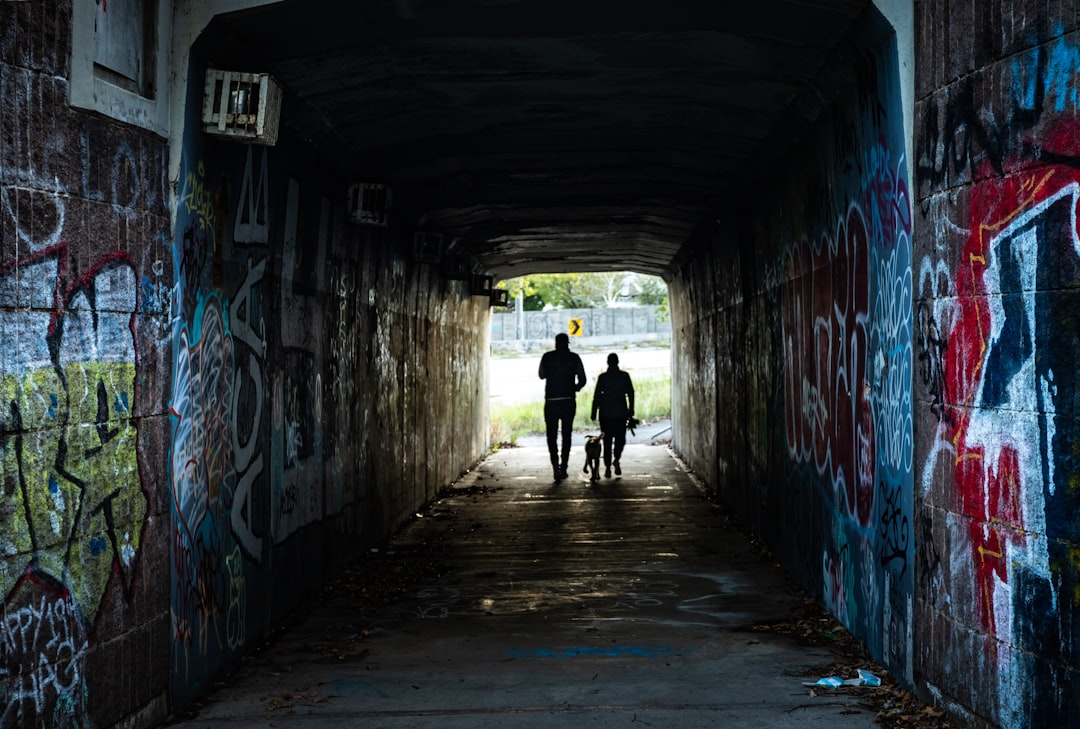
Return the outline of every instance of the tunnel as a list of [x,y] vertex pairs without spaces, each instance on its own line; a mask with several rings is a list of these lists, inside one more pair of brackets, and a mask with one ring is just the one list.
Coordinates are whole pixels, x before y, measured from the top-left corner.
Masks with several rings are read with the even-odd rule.
[[381,543],[489,455],[488,364],[492,312],[507,304],[497,284],[531,273],[628,271],[663,277],[669,289],[672,335],[672,453],[902,685],[970,726],[1068,726],[1080,712],[1074,692],[1079,593],[1074,352],[1078,240],[1077,16],[1069,3],[993,2],[988,10],[939,0],[765,0],[749,3],[486,0],[177,0],[167,3],[14,0],[0,3],[0,463],[1,726],[154,726],[197,700],[359,555]]

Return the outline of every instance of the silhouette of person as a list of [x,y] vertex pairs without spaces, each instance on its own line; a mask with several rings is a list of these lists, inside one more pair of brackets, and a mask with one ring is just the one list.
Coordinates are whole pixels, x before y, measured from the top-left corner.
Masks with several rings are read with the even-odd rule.
[[[559,481],[567,478],[567,469],[571,447],[573,423],[576,412],[576,393],[583,388],[587,381],[582,361],[579,355],[569,350],[569,337],[565,332],[555,336],[555,350],[547,352],[542,356],[539,367],[539,377],[546,380],[544,414],[547,442],[555,479]],[[561,452],[558,446],[557,437],[560,429],[562,437]]]
[[613,465],[616,475],[622,475],[620,461],[625,445],[628,420],[634,416],[634,390],[630,374],[618,368],[619,359],[617,353],[610,353],[607,358],[608,370],[598,377],[592,405],[591,417],[595,422],[599,412],[599,423],[603,436],[603,458],[605,466],[605,478],[610,478]]

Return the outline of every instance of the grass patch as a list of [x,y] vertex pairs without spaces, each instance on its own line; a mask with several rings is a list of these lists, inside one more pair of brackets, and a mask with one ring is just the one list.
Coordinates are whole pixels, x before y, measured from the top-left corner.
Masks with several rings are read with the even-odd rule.
[[[490,410],[491,432],[491,442],[496,445],[516,445],[518,438],[529,435],[540,435],[544,433],[543,400],[506,404],[492,404]],[[671,384],[670,377],[634,380],[635,398],[635,416],[644,423],[671,418]],[[596,425],[589,418],[592,400],[592,391],[587,387],[578,394],[574,430],[579,431],[596,430]]]

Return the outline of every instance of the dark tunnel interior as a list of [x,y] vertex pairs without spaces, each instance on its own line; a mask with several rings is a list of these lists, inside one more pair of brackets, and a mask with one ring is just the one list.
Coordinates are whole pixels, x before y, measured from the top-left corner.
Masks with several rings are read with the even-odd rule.
[[450,239],[450,252],[467,255],[496,281],[532,272],[627,270],[668,277],[683,245],[693,231],[714,216],[725,190],[740,186],[784,152],[831,101],[831,74],[844,62],[835,49],[868,4],[865,0],[778,0],[750,3],[705,3],[680,0],[663,7],[615,2],[521,4],[513,1],[336,3],[292,0],[216,17],[204,40],[213,65],[261,66],[278,78],[288,93],[281,123],[297,130],[353,179],[391,186],[395,220],[435,226]]

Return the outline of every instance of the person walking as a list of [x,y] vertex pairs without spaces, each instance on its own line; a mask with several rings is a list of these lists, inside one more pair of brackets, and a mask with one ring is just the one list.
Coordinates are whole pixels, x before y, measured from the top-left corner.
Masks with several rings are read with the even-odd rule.
[[598,377],[591,410],[591,420],[596,421],[599,413],[599,425],[603,435],[603,458],[605,466],[604,478],[611,478],[613,465],[616,476],[622,474],[620,460],[625,446],[628,421],[634,414],[634,390],[630,374],[619,369],[619,359],[617,353],[610,353],[607,359],[608,369]]
[[[544,413],[547,441],[555,482],[567,479],[574,417],[576,413],[576,393],[583,388],[587,381],[581,357],[569,349],[569,337],[565,332],[555,336],[555,349],[544,354],[540,360],[539,377],[546,380]],[[560,429],[562,438],[561,450],[557,439]]]

